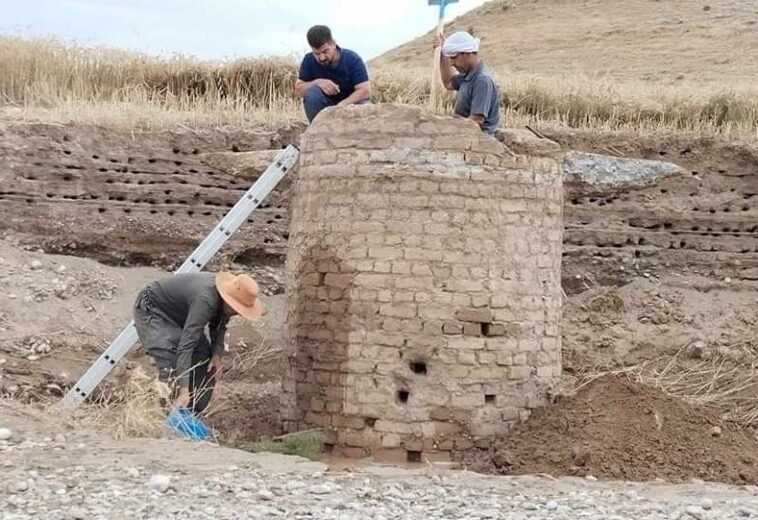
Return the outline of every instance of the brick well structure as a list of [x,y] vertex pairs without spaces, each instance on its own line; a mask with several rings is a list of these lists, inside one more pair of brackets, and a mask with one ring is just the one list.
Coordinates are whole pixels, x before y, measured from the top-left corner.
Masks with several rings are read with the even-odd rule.
[[348,455],[398,455],[411,461],[445,456],[452,451],[486,443],[546,401],[548,391],[558,381],[561,370],[560,352],[562,215],[562,156],[554,149],[514,153],[467,121],[433,116],[417,108],[401,106],[365,106],[325,111],[303,136],[299,177],[294,186],[287,266],[289,363],[283,395],[285,421],[288,431],[323,426],[332,444]]

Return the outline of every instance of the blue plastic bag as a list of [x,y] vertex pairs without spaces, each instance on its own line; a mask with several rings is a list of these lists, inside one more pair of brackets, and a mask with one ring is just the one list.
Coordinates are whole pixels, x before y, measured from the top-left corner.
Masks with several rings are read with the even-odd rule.
[[212,430],[207,426],[187,408],[175,408],[171,410],[166,419],[168,427],[185,437],[194,440],[205,440],[212,436]]

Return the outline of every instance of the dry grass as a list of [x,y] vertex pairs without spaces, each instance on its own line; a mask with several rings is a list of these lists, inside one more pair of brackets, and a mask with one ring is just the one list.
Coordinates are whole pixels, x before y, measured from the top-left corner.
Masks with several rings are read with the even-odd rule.
[[[285,58],[265,58],[215,62],[182,57],[156,58],[112,49],[90,48],[48,40],[28,40],[12,37],[0,37],[0,119],[69,121],[159,129],[180,125],[195,126],[235,126],[255,124],[278,124],[303,119],[299,101],[293,97],[292,88],[297,66],[294,60]],[[682,83],[675,86],[656,86],[646,83],[621,83],[580,76],[543,77],[520,74],[509,74],[498,79],[503,95],[503,117],[508,124],[561,124],[573,127],[646,132],[657,131],[683,131],[704,134],[720,134],[749,137],[758,135],[758,89],[751,85],[718,88]],[[429,70],[398,73],[383,69],[373,75],[374,102],[426,105],[430,102]],[[448,93],[436,104],[439,111],[451,111],[453,97]]]
[[149,376],[139,367],[132,370],[125,384],[109,391],[105,391],[95,402],[87,404],[77,411],[75,419],[83,426],[106,431],[117,439],[132,437],[159,437],[165,433],[165,412],[159,404],[160,399],[168,397],[169,391],[166,385]]
[[[625,376],[636,382],[659,389],[666,394],[680,398],[692,404],[712,407],[718,411],[723,418],[745,427],[758,427],[758,366],[754,361],[748,365],[738,364],[716,353],[711,359],[694,360],[687,357],[688,344],[682,347],[674,356],[663,357],[616,370],[599,372],[585,372],[571,391],[576,391],[598,378],[607,375]],[[751,350],[750,357],[754,359],[757,353]]]

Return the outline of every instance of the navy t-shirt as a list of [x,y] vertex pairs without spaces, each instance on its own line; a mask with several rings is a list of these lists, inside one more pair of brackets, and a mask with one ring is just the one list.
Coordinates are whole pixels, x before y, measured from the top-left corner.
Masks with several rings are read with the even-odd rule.
[[351,95],[355,90],[355,86],[369,80],[368,73],[364,63],[358,54],[348,49],[343,49],[338,47],[340,51],[340,58],[335,67],[320,65],[312,53],[308,53],[303,59],[300,68],[298,77],[301,81],[308,82],[317,79],[329,79],[338,85],[340,92],[333,96],[328,96],[334,103],[338,103]]

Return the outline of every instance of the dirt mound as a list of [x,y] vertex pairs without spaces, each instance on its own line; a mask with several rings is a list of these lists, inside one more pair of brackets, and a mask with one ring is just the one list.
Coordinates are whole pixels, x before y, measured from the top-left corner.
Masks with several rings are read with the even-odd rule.
[[[727,77],[732,84],[751,80],[757,72],[753,52],[733,53],[730,49],[756,49],[756,18],[755,3],[749,0],[732,0],[728,2],[693,2],[689,0],[669,0],[665,2],[600,0],[567,1],[539,0],[498,0],[489,2],[459,17],[446,27],[446,33],[468,29],[482,39],[483,56],[496,72],[504,74],[526,71],[531,74],[561,76],[569,71],[618,79],[669,82],[721,83]],[[431,54],[429,33],[404,44],[372,60],[370,64],[373,70],[394,67],[428,69]]]
[[721,420],[709,410],[693,407],[678,399],[665,396],[657,390],[614,377],[604,377],[583,388],[575,397],[562,398],[553,406],[536,410],[528,421],[519,425],[487,451],[479,450],[469,451],[460,458],[466,467],[478,471],[503,474],[547,473],[553,475],[591,475],[602,478],[633,480],[648,480],[658,478],[675,481],[697,478],[702,480],[758,484],[758,441]]

